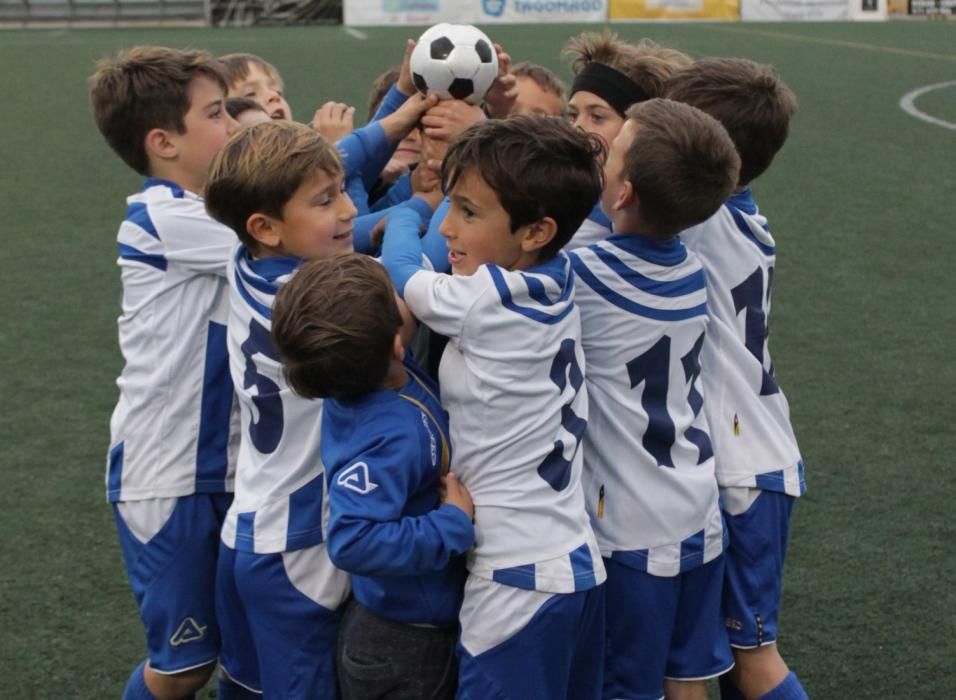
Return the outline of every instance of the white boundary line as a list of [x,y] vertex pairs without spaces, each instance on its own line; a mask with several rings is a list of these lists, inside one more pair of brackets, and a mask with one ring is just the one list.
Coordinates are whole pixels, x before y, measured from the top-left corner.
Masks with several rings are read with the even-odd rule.
[[367,40],[368,36],[366,33],[352,27],[346,27],[348,26],[342,28],[345,32],[354,38],[360,40]]
[[867,43],[794,34],[787,32],[753,29],[718,23],[707,27],[711,30],[758,36],[797,42],[826,45],[900,55],[949,61],[956,61],[956,54],[946,54],[900,48]]
[[950,87],[956,87],[956,81],[950,81],[923,86],[906,94],[900,99],[899,104],[900,108],[908,114],[916,118],[931,124],[956,131],[956,123],[950,122],[927,114],[918,109],[915,105],[915,100],[922,95],[933,91]]

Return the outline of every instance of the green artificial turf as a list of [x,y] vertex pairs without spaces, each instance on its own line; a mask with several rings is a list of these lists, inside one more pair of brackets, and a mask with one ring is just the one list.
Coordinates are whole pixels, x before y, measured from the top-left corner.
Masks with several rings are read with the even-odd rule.
[[[781,650],[814,699],[956,697],[956,571],[953,470],[956,369],[950,353],[956,327],[956,207],[956,132],[920,121],[899,109],[899,98],[920,86],[956,80],[956,22],[890,22],[874,24],[623,24],[614,28],[630,40],[646,36],[697,55],[733,55],[774,63],[801,100],[789,142],[754,190],[778,243],[770,346],[805,458],[809,492],[796,506],[785,584]],[[114,325],[120,302],[115,235],[128,195],[140,182],[105,146],[89,116],[85,82],[97,57],[138,42],[260,53],[282,71],[297,118],[307,120],[318,105],[331,98],[364,107],[367,89],[378,72],[401,59],[404,38],[420,30],[369,28],[363,41],[337,27],[304,28],[8,31],[0,33],[0,200],[3,208],[0,283],[5,312],[0,334],[2,485],[0,489],[0,698],[118,698],[127,675],[144,654],[144,638],[124,571],[103,481],[116,376],[121,368]],[[570,74],[558,55],[561,45],[579,26],[488,27],[516,60],[534,60]],[[927,94],[916,105],[941,119],[956,122],[956,87]]]

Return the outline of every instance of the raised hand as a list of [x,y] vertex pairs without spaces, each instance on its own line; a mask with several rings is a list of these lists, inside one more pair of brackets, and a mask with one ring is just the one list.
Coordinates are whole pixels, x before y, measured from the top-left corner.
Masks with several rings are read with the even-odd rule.
[[343,103],[329,101],[322,105],[316,112],[311,124],[312,128],[334,144],[339,140],[351,132],[354,128],[354,120],[355,108]]

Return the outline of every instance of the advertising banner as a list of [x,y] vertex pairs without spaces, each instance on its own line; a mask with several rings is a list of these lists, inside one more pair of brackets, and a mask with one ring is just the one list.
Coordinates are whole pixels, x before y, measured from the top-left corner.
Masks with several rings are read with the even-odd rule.
[[879,21],[886,20],[888,16],[887,0],[849,0],[849,19],[856,21]]
[[741,0],[741,18],[746,21],[840,21],[849,19],[850,7],[848,0]]
[[603,22],[607,21],[607,0],[343,0],[344,24],[354,26],[367,25],[429,25],[441,22],[476,24],[557,22],[568,23]]
[[908,14],[916,16],[941,17],[956,17],[956,0],[908,0],[906,4],[908,12]]
[[613,21],[660,19],[681,19],[736,20],[740,18],[740,0],[609,0],[609,18]]

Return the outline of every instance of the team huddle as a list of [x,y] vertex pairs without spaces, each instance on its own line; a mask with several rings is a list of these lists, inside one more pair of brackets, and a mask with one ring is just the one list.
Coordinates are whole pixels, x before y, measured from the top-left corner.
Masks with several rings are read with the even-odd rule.
[[118,338],[125,362],[112,421],[106,480],[127,572],[146,631],[148,656],[127,680],[124,700],[190,698],[216,673],[217,698],[365,700],[384,698],[706,700],[708,680],[719,678],[722,699],[806,699],[806,693],[777,651],[777,622],[792,507],[805,488],[801,457],[766,344],[776,244],[749,188],[784,144],[797,101],[772,67],[741,59],[698,59],[645,40],[633,45],[610,33],[582,33],[565,46],[575,76],[570,89],[542,65],[518,63],[495,44],[499,73],[481,105],[419,93],[408,64],[415,44],[409,41],[402,66],[383,73],[372,86],[367,126],[353,129],[354,107],[328,101],[308,125],[294,122],[278,71],[259,56],[137,46],[100,63],[90,82],[94,120],[111,148],[146,181],[129,199],[118,237],[123,294]]

